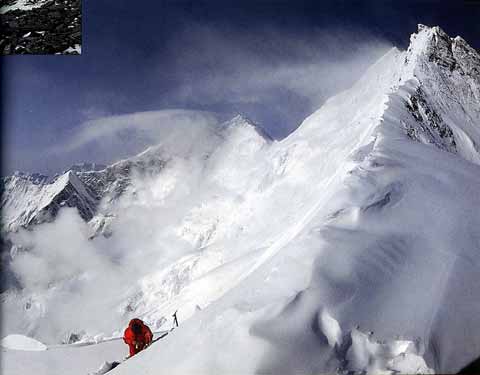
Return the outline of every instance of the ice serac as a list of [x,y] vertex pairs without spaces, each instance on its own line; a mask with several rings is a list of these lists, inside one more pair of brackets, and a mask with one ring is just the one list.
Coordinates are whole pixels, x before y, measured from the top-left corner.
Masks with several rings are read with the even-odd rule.
[[[258,240],[252,263],[245,260],[245,269],[229,281],[231,286],[223,296],[198,313],[160,345],[114,370],[111,375],[140,371],[153,374],[157,365],[177,373],[202,372],[276,373],[313,373],[363,371],[369,372],[454,373],[480,355],[478,319],[480,315],[478,270],[479,256],[480,162],[478,149],[480,128],[479,87],[480,55],[461,38],[451,38],[439,28],[420,25],[406,52],[391,50],[350,89],[329,100],[286,139],[272,145],[269,151],[271,166],[257,186],[264,200],[254,213],[268,219],[268,230],[259,223],[259,233],[246,226],[243,246],[251,246],[249,235]],[[186,348],[191,355],[187,358],[176,352],[179,347]]]

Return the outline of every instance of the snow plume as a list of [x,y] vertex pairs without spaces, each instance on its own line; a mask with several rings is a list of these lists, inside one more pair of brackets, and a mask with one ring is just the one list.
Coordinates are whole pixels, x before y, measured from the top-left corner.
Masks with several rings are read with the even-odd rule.
[[[17,170],[54,174],[81,160],[106,164],[142,151],[146,147],[159,143],[171,130],[188,138],[201,127],[197,124],[215,122],[214,113],[229,118],[239,112],[261,124],[273,138],[283,138],[299,125],[302,120],[331,96],[351,86],[371,64],[387,51],[389,43],[367,33],[332,29],[300,32],[266,25],[259,29],[246,28],[230,30],[224,25],[200,25],[189,19],[178,31],[168,33],[168,39],[156,48],[153,42],[150,61],[135,68],[135,80],[124,80],[105,91],[105,82],[87,74],[80,81],[91,82],[81,89],[69,85],[73,101],[80,104],[70,111],[68,105],[59,105],[68,95],[58,99],[55,95],[39,106],[47,114],[43,117],[33,116],[27,111],[6,111],[6,123],[38,123],[39,127],[30,127],[28,138],[20,131],[24,127],[18,126],[7,129],[5,145],[7,149],[5,170],[11,173]],[[22,67],[20,82],[7,82],[13,91],[17,83],[28,87],[34,82],[38,92],[47,91],[59,84],[54,76],[42,70],[31,72],[31,68]],[[130,68],[123,75],[132,77]],[[12,102],[6,109],[15,107]],[[25,142],[32,139],[36,142]]]
[[[193,249],[192,244],[177,238],[171,228],[173,223],[177,223],[187,204],[188,191],[180,191],[181,187],[172,191],[158,179],[149,181],[139,179],[134,185],[143,190],[135,201],[131,196],[122,200],[115,212],[120,218],[111,225],[112,234],[108,239],[101,236],[91,240],[92,228],[79,217],[76,209],[65,208],[61,210],[55,222],[42,224],[31,231],[22,230],[12,238],[16,246],[11,263],[11,268],[22,288],[18,291],[7,293],[4,313],[6,333],[24,332],[49,344],[68,341],[71,333],[87,339],[101,332],[109,335],[123,327],[129,319],[129,302],[134,301],[137,296],[142,297],[138,282],[142,277],[165,267]],[[197,182],[196,177],[176,171],[166,178],[175,179],[176,172],[187,186]],[[180,203],[175,195],[185,197],[185,202]],[[163,204],[168,196],[170,204]]]
[[[4,312],[4,328],[12,332],[26,332],[30,335],[43,339],[48,343],[57,343],[69,339],[69,333],[83,334],[86,327],[96,326],[108,332],[118,324],[112,311],[114,304],[115,289],[125,287],[125,264],[119,261],[117,254],[107,251],[106,245],[88,241],[89,229],[74,209],[62,209],[59,215],[59,220],[40,226],[32,232],[20,231],[14,238],[15,243],[25,249],[18,249],[11,263],[12,269],[22,286],[23,290],[5,295],[8,303],[3,304]],[[99,321],[98,316],[110,317]]]
[[121,219],[113,225],[113,234],[110,238],[98,237],[90,240],[91,228],[80,218],[75,209],[64,208],[54,223],[47,223],[39,226],[32,231],[21,231],[13,237],[17,247],[11,264],[11,268],[23,289],[6,293],[4,307],[4,326],[8,333],[23,332],[50,344],[68,341],[71,333],[88,340],[99,333],[110,335],[125,325],[130,317],[128,305],[140,291],[139,280],[144,276],[162,268],[193,249],[188,243],[175,238],[172,233],[165,229],[167,221],[175,218],[167,216],[174,211],[162,210],[133,203],[131,208],[122,213]]
[[[226,29],[223,25],[208,26],[190,22],[183,31],[174,36],[161,57],[162,65],[158,66],[156,74],[162,77],[173,74],[179,83],[165,93],[165,102],[174,102],[181,106],[198,106],[219,108],[224,111],[236,110],[246,114],[266,126],[267,130],[276,137],[282,138],[295,129],[306,116],[321,105],[327,98],[351,86],[371,64],[384,54],[392,46],[387,42],[361,30],[329,29],[320,29],[303,33],[298,30],[279,29],[267,25],[261,29]],[[203,51],[200,55],[190,51]]]
[[166,151],[184,154],[193,148],[200,149],[208,144],[215,127],[218,123],[218,118],[213,114],[208,112],[173,109],[152,111],[102,117],[90,120],[82,124],[69,138],[65,143],[52,148],[49,154],[54,155],[60,154],[69,158],[76,155],[78,160],[87,160],[99,161],[103,163],[110,163],[135,154],[150,146],[162,144]]

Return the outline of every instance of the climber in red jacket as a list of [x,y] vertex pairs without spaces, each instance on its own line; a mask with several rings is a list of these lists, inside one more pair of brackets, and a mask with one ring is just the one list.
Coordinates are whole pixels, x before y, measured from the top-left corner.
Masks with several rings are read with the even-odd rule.
[[124,333],[123,339],[125,343],[129,345],[130,357],[136,354],[151,344],[153,336],[152,332],[148,326],[144,324],[143,320],[137,319],[132,319],[129,324]]

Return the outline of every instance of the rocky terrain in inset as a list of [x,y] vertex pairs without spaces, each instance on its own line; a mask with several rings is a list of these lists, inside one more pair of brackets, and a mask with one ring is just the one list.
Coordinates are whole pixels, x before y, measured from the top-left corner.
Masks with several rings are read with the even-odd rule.
[[53,1],[37,0],[2,0],[0,4],[0,13],[2,28],[2,38],[0,42],[0,50],[3,55],[20,54],[81,54],[82,30],[81,0],[57,0]]

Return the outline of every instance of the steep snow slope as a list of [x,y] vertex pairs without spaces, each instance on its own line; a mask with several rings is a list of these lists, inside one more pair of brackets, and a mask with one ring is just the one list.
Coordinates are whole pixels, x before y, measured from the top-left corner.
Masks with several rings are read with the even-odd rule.
[[[478,291],[479,239],[478,235],[480,202],[477,193],[480,183],[477,150],[479,123],[477,54],[458,38],[450,39],[439,29],[420,26],[407,53],[392,50],[350,90],[330,100],[286,140],[272,147],[273,161],[282,165],[282,174],[273,184],[278,195],[269,197],[286,212],[293,205],[298,213],[275,240],[256,237],[265,247],[258,251],[258,256],[231,285],[236,285],[219,300],[187,322],[160,346],[114,370],[111,374],[143,373],[152,375],[159,366],[174,373],[206,372],[213,373],[305,373],[348,370],[426,372],[425,364],[439,372],[455,372],[480,354]],[[469,59],[459,58],[458,48],[468,52]],[[289,189],[288,204],[281,200]],[[305,185],[301,195],[294,188]]]
[[[85,254],[108,264],[103,255],[111,256],[120,270],[127,264],[139,278],[122,283],[122,276],[92,264],[80,265],[62,279],[42,280],[45,285],[56,285],[45,297],[42,285],[34,281],[19,295],[10,295],[7,300],[8,314],[25,319],[22,326],[38,337],[47,334],[37,328],[42,321],[57,322],[56,334],[84,328],[90,336],[103,332],[108,335],[135,314],[159,328],[176,309],[182,325],[161,343],[115,369],[111,374],[157,374],[159,368],[174,373],[306,373],[355,371],[454,372],[480,354],[478,324],[478,287],[474,272],[478,269],[479,185],[479,55],[460,38],[450,39],[441,29],[419,26],[406,53],[392,49],[351,88],[328,101],[283,142],[272,142],[259,135],[252,124],[237,118],[214,134],[207,152],[175,154],[156,174],[130,177],[129,188],[99,211],[98,221],[106,219],[110,238],[98,237],[86,243],[75,236]],[[31,236],[22,233],[14,240],[38,244],[34,253],[46,261],[54,246],[44,238],[71,228],[61,216],[58,222],[37,227]],[[31,260],[26,252],[15,257],[14,268],[19,274]],[[72,310],[79,302],[90,317],[96,311],[100,318],[87,320]],[[66,306],[56,304],[72,290],[81,296]],[[64,317],[66,310],[82,322],[76,325],[54,314],[58,307]],[[112,327],[99,322],[107,310]],[[29,300],[32,306],[27,314],[21,310]],[[108,290],[107,302],[97,297]]]

